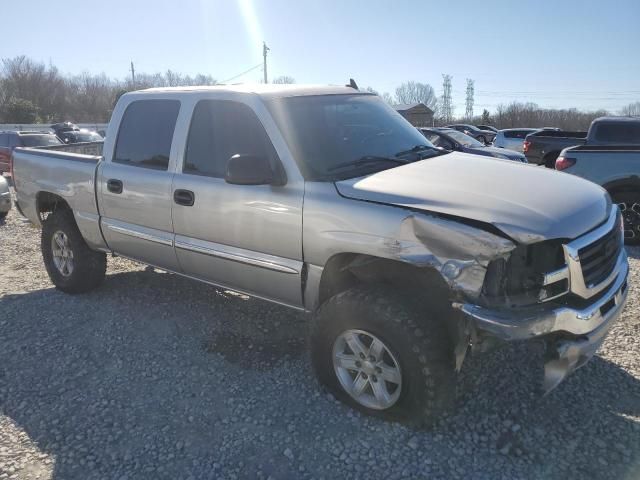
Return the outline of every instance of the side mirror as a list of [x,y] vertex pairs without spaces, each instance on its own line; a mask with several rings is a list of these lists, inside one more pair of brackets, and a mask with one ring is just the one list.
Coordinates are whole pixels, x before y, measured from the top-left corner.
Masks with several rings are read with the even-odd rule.
[[275,183],[275,175],[267,158],[265,157],[247,154],[235,154],[228,161],[225,181],[230,184],[247,185],[269,185]]

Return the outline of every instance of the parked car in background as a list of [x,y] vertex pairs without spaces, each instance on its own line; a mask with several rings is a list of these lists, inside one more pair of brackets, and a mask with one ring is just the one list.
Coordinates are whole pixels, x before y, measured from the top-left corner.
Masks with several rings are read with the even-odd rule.
[[527,163],[526,157],[522,153],[518,153],[486,145],[465,134],[450,128],[432,127],[434,128],[418,128],[433,145],[451,151],[458,151],[503,159],[513,160]]
[[4,220],[11,208],[11,195],[7,179],[0,175],[0,221]]
[[495,133],[497,133],[499,130],[495,127],[488,125],[477,125],[477,128]]
[[59,145],[63,143],[52,133],[25,131],[0,131],[0,175],[7,172],[11,172],[11,159],[13,151],[16,147],[25,147],[48,146]]
[[60,138],[62,138],[62,135],[66,132],[76,131],[80,131],[79,127],[71,122],[63,122],[59,123],[56,123],[50,126],[51,130]]
[[479,128],[472,125],[466,124],[456,124],[447,126],[447,128],[451,128],[463,133],[472,137],[478,141],[484,144],[490,144],[493,140],[496,134],[492,131],[488,130],[482,130]]
[[510,129],[499,130],[496,135],[493,142],[494,147],[502,148],[518,152],[523,153],[524,143],[526,136],[539,130],[540,129],[526,128],[514,128]]
[[529,162],[535,164],[544,165],[548,168],[554,168],[556,159],[562,150],[569,147],[581,145],[597,146],[618,145],[640,145],[640,117],[599,117],[592,122],[587,132],[574,132],[545,130],[529,134],[526,138],[523,146],[523,150]]
[[86,143],[91,142],[104,141],[104,138],[96,132],[91,131],[87,130],[69,130],[61,133],[59,137],[65,144]]
[[640,245],[640,144],[638,145],[623,145],[603,146],[587,145],[571,147],[562,150],[555,162],[556,170],[578,176],[599,184],[608,191],[614,203],[618,204],[624,220],[624,236],[626,244],[635,245]]

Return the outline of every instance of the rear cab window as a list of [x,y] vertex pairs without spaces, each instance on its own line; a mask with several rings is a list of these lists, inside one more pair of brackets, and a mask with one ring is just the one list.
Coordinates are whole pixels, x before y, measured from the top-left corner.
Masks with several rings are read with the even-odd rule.
[[640,121],[637,122],[625,121],[619,122],[605,122],[596,124],[595,141],[632,145],[640,144]]
[[532,133],[536,131],[534,130],[514,130],[510,131],[505,131],[504,133],[504,138],[524,139],[527,135]]
[[168,170],[171,146],[180,106],[180,101],[176,100],[152,99],[154,100],[137,100],[128,105],[121,120],[117,137],[113,158],[113,162],[139,167],[160,170]]

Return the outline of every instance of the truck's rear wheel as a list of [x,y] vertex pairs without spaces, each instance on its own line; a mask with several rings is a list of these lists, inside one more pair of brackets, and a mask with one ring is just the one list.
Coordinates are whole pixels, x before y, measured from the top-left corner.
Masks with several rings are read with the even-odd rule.
[[43,223],[41,242],[41,247],[44,263],[48,274],[53,284],[59,289],[67,293],[81,293],[89,291],[100,285],[104,279],[106,270],[106,257],[104,253],[91,250],[85,242],[76,224],[71,210],[65,209],[59,209],[49,215]]
[[377,288],[354,288],[329,299],[318,311],[313,320],[311,344],[312,361],[320,381],[341,400],[368,414],[415,424],[429,424],[438,418],[452,403],[455,397],[455,374],[453,348],[445,326],[418,309],[400,295]]
[[622,214],[624,223],[624,230],[625,244],[630,245],[640,245],[640,192],[630,191],[622,191],[611,194],[613,202],[618,204]]

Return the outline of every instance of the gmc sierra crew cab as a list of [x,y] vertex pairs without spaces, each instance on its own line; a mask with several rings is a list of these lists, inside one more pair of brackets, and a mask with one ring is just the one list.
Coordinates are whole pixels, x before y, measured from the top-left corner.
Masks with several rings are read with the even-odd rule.
[[554,169],[556,159],[564,148],[583,145],[590,147],[595,147],[629,145],[640,145],[640,117],[599,117],[592,122],[587,132],[548,131],[544,130],[527,135],[522,149],[530,163],[542,165]]
[[627,294],[627,256],[622,244],[621,214],[601,187],[576,177],[508,161],[437,149],[380,98],[352,87],[265,85],[152,89],[125,94],[117,101],[100,157],[42,149],[16,148],[14,170],[19,209],[35,224],[41,225],[43,262],[54,286],[67,293],[81,293],[98,287],[105,277],[107,254],[118,255],[211,284],[234,290],[311,313],[311,359],[320,381],[344,401],[367,413],[418,423],[431,423],[453,402],[456,376],[467,353],[514,340],[542,340],[547,346],[544,386],[548,391],[592,357],[624,307]]

